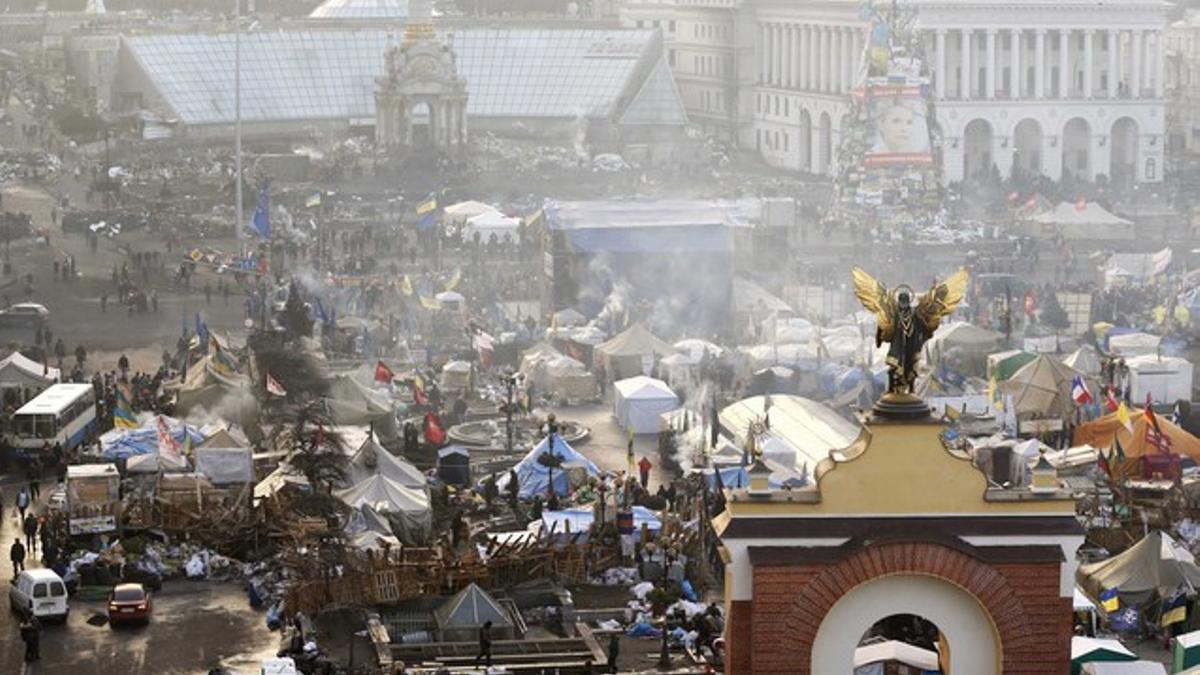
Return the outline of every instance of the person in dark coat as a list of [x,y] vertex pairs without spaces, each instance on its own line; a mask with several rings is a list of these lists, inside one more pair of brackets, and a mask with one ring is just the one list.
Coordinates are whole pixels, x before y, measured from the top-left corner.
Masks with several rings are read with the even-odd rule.
[[29,552],[33,552],[36,548],[37,540],[36,536],[38,531],[38,518],[32,513],[28,513],[25,517],[22,527],[25,537],[25,547]]
[[619,635],[614,633],[610,638],[608,646],[608,663],[610,667],[610,673],[618,673],[618,661],[620,645],[619,639]]
[[25,652],[24,661],[28,663],[40,660],[40,624],[35,616],[31,616],[20,623],[20,634],[22,639],[25,644]]
[[490,620],[485,622],[479,631],[479,647],[480,651],[475,661],[478,665],[482,660],[489,669],[492,665],[492,648],[491,631],[492,623]]
[[26,550],[20,539],[21,538],[17,538],[10,548],[10,559],[13,565],[14,572],[14,576],[25,570],[24,563],[26,555]]

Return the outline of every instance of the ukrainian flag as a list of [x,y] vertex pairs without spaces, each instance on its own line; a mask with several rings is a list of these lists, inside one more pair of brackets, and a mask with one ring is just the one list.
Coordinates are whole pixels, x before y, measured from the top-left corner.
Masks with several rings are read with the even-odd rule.
[[1163,607],[1161,617],[1161,626],[1165,627],[1175,623],[1187,620],[1187,604],[1186,589],[1180,586],[1170,593],[1163,601]]
[[437,209],[438,205],[436,197],[432,192],[427,198],[416,206],[416,215],[424,215]]
[[133,429],[138,427],[130,401],[130,395],[126,387],[122,385],[117,385],[117,404],[113,414],[114,427],[120,429]]
[[1102,609],[1107,613],[1111,613],[1115,612],[1119,609],[1120,605],[1118,589],[1107,589],[1098,594]]

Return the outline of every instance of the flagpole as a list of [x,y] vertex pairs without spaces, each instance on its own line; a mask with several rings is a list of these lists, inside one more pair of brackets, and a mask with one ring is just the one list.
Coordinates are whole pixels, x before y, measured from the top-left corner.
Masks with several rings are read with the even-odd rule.
[[243,220],[242,151],[241,98],[240,90],[241,80],[241,10],[241,0],[235,0],[235,66],[234,70],[235,84],[235,200],[235,232],[240,248],[240,243],[243,238]]

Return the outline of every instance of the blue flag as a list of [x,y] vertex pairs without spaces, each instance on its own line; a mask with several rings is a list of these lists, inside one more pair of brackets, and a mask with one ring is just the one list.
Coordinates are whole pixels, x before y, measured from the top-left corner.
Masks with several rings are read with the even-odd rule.
[[1140,630],[1140,614],[1137,606],[1127,606],[1115,613],[1109,615],[1110,627],[1117,632],[1132,632]]
[[271,229],[269,211],[269,183],[265,182],[260,192],[255,210],[248,226],[253,231],[262,239],[268,239],[271,234]]
[[438,215],[436,211],[432,211],[421,216],[417,223],[417,228],[419,232],[424,232],[435,226],[438,220]]
[[209,338],[209,333],[206,324],[203,320],[199,312],[197,312],[195,316],[195,323],[197,336],[199,341],[199,345],[202,352],[206,351]]

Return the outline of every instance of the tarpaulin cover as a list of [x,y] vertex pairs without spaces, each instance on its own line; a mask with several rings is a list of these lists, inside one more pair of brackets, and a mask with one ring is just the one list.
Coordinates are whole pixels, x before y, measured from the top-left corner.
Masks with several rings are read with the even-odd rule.
[[196,471],[205,475],[216,485],[235,483],[248,483],[254,481],[254,475],[252,453],[250,448],[223,448],[199,447],[194,450],[195,455]]
[[[594,510],[590,507],[584,507],[555,511],[544,511],[542,517],[542,532],[549,534],[552,528],[555,538],[562,538],[582,532],[586,534],[594,521]],[[651,531],[661,530],[662,522],[654,512],[643,506],[634,506],[632,510],[635,538],[639,538],[643,524]]]
[[[519,487],[518,494],[521,499],[528,499],[536,495],[545,497],[550,491],[550,468],[538,461],[538,457],[550,452],[550,437],[547,436],[519,462],[512,468],[516,473]],[[592,476],[599,475],[599,470],[592,462],[575,450],[555,433],[553,447],[554,454],[563,460],[562,465],[583,466],[587,474]],[[570,490],[569,478],[561,466],[553,470],[554,492],[565,496]],[[511,473],[503,473],[497,482],[500,492],[506,493]]]
[[1093,602],[1099,602],[1099,594],[1105,590],[1117,589],[1124,603],[1133,604],[1143,603],[1155,595],[1163,596],[1182,586],[1191,589],[1200,588],[1200,570],[1187,550],[1164,532],[1152,531],[1140,541],[1122,553],[1105,560],[1080,566],[1076,574],[1077,584]]
[[393,530],[407,543],[421,543],[428,540],[432,529],[432,514],[429,497],[427,491],[412,489],[381,475],[377,474],[346,489],[333,491],[335,496],[352,508],[360,508],[368,505],[377,512],[393,519],[397,526]]
[[[1099,448],[1108,448],[1113,447],[1114,438],[1120,441],[1123,451],[1128,458],[1159,454],[1159,449],[1148,439],[1148,430],[1152,427],[1141,409],[1131,409],[1129,413],[1133,429],[1132,433],[1124,427],[1114,412],[1077,426],[1074,436],[1074,446],[1089,445]],[[1170,439],[1171,453],[1189,456],[1200,462],[1200,439],[1175,425],[1165,415],[1155,415],[1161,432]]]
[[[145,421],[140,428],[129,430],[111,430],[100,437],[102,456],[108,459],[125,459],[131,456],[158,453],[158,443],[157,416],[152,416]],[[182,447],[184,442],[185,429],[194,446],[198,445],[205,439],[196,427],[184,424],[176,419],[163,416],[172,438]]]

